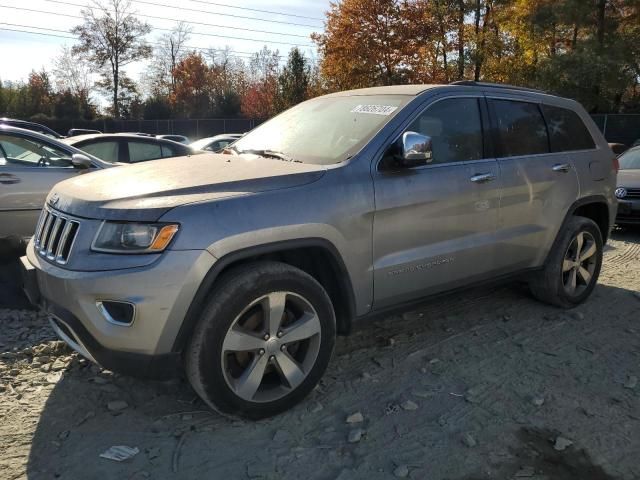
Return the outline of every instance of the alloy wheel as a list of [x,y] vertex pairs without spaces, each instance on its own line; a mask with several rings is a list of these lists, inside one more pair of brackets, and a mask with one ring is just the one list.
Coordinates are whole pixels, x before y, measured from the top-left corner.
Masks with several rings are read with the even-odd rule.
[[234,393],[244,400],[254,402],[270,402],[280,399],[295,390],[306,378],[316,361],[320,348],[321,326],[318,314],[309,301],[297,293],[280,291],[273,292],[256,299],[235,318],[224,337],[222,348],[222,362],[225,380]]
[[595,239],[591,233],[584,231],[580,231],[569,245],[564,257],[562,268],[563,285],[566,293],[572,296],[579,296],[592,282],[597,262],[597,244]]

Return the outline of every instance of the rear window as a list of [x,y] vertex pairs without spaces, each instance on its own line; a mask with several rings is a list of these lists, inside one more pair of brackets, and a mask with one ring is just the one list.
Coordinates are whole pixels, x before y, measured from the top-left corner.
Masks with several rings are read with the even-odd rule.
[[490,100],[495,113],[500,144],[500,157],[504,157],[541,154],[550,152],[546,126],[538,105],[534,103],[506,100]]
[[591,149],[595,148],[595,144],[591,135],[578,114],[571,110],[547,105],[543,105],[543,112],[546,119],[549,133],[551,150],[553,152],[560,152]]

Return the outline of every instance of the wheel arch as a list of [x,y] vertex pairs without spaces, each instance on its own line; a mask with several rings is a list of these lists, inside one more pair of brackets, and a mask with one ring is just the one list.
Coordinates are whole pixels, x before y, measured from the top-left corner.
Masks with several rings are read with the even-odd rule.
[[597,195],[580,198],[574,202],[568,210],[562,223],[556,234],[555,238],[545,258],[545,264],[558,243],[561,233],[570,219],[576,216],[582,216],[593,220],[598,226],[602,235],[603,245],[605,244],[608,238],[611,226],[610,219],[609,204],[605,196]]
[[325,289],[330,297],[336,314],[337,332],[341,334],[347,334],[351,331],[352,320],[355,315],[355,298],[351,280],[344,262],[337,249],[331,242],[322,238],[307,238],[281,241],[254,246],[229,253],[219,259],[206,274],[197,291],[188,309],[172,348],[174,352],[183,350],[191,336],[209,294],[222,274],[232,268],[255,261],[266,260],[280,261],[299,268],[314,277]]

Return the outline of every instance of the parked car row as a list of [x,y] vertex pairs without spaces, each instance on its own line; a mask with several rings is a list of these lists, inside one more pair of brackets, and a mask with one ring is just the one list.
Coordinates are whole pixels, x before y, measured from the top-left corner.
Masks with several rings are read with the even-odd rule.
[[25,239],[31,237],[47,194],[56,183],[76,175],[107,168],[171,157],[188,157],[222,149],[240,137],[225,135],[206,139],[202,149],[156,136],[135,134],[110,134],[96,133],[71,136],[64,138],[46,127],[30,122],[13,120],[0,123],[0,239],[13,236]]

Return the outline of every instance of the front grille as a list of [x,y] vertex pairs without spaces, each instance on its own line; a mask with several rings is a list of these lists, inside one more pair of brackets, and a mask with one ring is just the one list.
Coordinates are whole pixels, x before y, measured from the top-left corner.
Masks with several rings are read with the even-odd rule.
[[623,198],[640,198],[640,188],[627,188],[627,193],[625,197]]
[[79,227],[79,222],[68,218],[61,214],[46,207],[43,210],[37,225],[34,240],[34,245],[36,250],[42,257],[59,264],[66,264],[69,258]]

